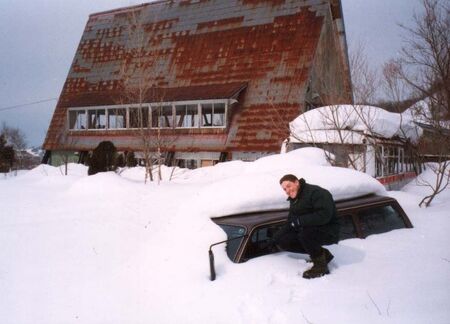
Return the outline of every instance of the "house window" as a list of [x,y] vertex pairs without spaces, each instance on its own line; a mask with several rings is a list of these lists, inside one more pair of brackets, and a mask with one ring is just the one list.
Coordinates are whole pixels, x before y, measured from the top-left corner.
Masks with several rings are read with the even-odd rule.
[[405,167],[405,171],[410,172],[415,170],[414,165],[414,159],[411,152],[407,152],[407,153],[404,158]]
[[151,127],[154,128],[201,128],[222,127],[226,127],[227,100],[181,101],[174,103],[147,103],[142,106],[134,104],[130,107],[116,105],[112,106],[77,108],[69,108],[68,115],[69,129],[77,130],[88,129],[134,129]]
[[193,159],[178,159],[178,164],[177,162],[178,167],[183,168],[194,169],[198,168],[198,165],[197,160]]
[[377,146],[376,163],[376,176],[381,177],[399,173],[403,172],[404,154],[403,148],[396,146]]
[[386,166],[385,171],[386,169],[387,174],[385,175],[388,175],[395,174],[399,172],[399,163],[398,148],[394,147],[386,147],[384,153],[384,159]]
[[200,165],[201,163],[201,167],[204,167],[213,166],[218,163],[218,160],[201,160]]
[[109,109],[108,112],[108,128],[111,129],[117,129],[126,128],[126,109],[122,108],[118,109]]
[[86,111],[84,110],[71,110],[73,111],[69,111],[69,128],[75,130],[87,129],[86,128]]
[[104,109],[97,109],[93,110],[88,110],[88,128],[91,129],[105,129],[106,127],[106,110]]
[[129,108],[129,128],[145,128],[149,127],[149,108],[147,107],[142,107],[140,108]]
[[225,126],[225,103],[217,103],[211,104],[207,103],[201,105],[202,117],[202,127],[220,127]]
[[172,106],[170,105],[163,105],[165,106],[156,107],[152,107],[152,127],[155,128],[169,128],[173,127],[173,115]]
[[399,167],[399,172],[401,173],[405,171],[406,171],[405,160],[404,154],[404,150],[403,148],[399,148],[398,155],[399,163],[398,161]]
[[199,126],[199,122],[198,105],[176,105],[175,108],[175,127],[180,128],[198,128]]

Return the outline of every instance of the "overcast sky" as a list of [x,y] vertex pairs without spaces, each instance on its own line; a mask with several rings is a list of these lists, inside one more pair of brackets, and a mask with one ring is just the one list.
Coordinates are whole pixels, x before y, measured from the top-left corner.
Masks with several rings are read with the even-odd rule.
[[[117,0],[0,0],[0,128],[4,121],[10,126],[22,129],[30,146],[37,146],[42,144],[56,104],[56,99],[60,94],[89,14],[97,12],[140,3],[144,1]],[[379,66],[388,59],[396,56],[402,45],[400,24],[410,25],[414,11],[420,11],[420,0],[342,0],[347,40],[350,45],[357,42],[364,42],[368,57],[373,66]],[[12,107],[38,101],[46,101],[38,104],[12,108]]]

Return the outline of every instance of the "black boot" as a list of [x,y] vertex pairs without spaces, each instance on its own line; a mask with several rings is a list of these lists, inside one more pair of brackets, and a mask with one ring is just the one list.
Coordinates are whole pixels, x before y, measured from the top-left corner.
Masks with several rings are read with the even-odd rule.
[[[334,257],[329,250],[328,250],[324,248],[322,248],[323,253],[325,253],[326,262],[327,264],[331,262]],[[314,262],[310,259],[306,260],[307,264],[308,263]]]
[[327,264],[331,262],[334,257],[329,250],[328,250],[324,248],[322,248],[325,254],[326,262]]
[[[313,264],[312,268],[308,270],[303,273],[303,278],[310,279],[325,276],[323,275],[329,274],[329,271],[327,266],[328,262],[327,260],[331,260],[333,256],[332,255],[328,250],[324,249],[320,255],[318,257],[312,258]],[[325,252],[326,251],[328,251],[329,255]]]

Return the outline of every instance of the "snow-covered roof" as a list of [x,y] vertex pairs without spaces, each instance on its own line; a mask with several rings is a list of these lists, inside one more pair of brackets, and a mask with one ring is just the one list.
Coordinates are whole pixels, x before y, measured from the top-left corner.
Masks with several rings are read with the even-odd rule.
[[303,113],[290,123],[291,134],[290,139],[291,142],[337,143],[346,144],[350,143],[357,144],[361,143],[366,136],[378,137],[389,139],[396,137],[403,139],[407,139],[414,143],[420,138],[422,131],[414,122],[414,116],[410,113],[405,113],[401,114],[389,112],[379,107],[362,105],[334,105],[322,107]]
[[428,97],[424,99],[417,102],[407,109],[403,114],[406,115],[411,116],[419,127],[424,128],[440,128],[441,130],[445,130],[450,131],[450,120],[446,120],[443,118],[439,118],[435,119],[432,115],[431,102],[432,98]]

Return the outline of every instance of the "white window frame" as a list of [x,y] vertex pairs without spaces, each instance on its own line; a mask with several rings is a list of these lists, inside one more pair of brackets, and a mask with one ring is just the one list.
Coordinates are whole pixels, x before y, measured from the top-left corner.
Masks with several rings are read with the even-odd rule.
[[141,127],[131,127],[131,122],[130,117],[131,119],[130,109],[142,109],[147,108],[147,127],[142,127],[145,128],[145,129],[150,127],[151,123],[150,119],[151,117],[151,107],[147,104],[136,104],[132,105],[128,105],[126,106],[127,112],[127,120],[126,129],[132,130],[141,129]]
[[[177,103],[175,104],[174,105],[174,117],[175,117],[174,121],[174,125],[175,129],[195,129],[200,127],[201,123],[200,108],[200,104],[197,103],[193,104],[183,104]],[[183,106],[185,109],[185,113],[188,106],[189,107],[196,106],[197,112],[197,113],[194,118],[196,117],[196,126],[194,121],[194,126],[184,126],[184,121],[182,126],[178,126],[177,115],[177,106]],[[184,118],[186,118],[186,114]]]
[[[383,177],[398,174],[405,172],[405,168],[404,165],[405,161],[404,148],[400,146],[396,145],[381,145],[381,154],[380,158],[382,163],[376,163],[376,173],[377,177]],[[395,163],[393,167],[393,172],[389,172],[389,163]],[[388,154],[393,148],[393,154]],[[379,173],[378,167],[382,167]]]
[[[122,107],[120,108],[110,108],[106,109],[106,114],[107,118],[106,129],[114,130],[118,130],[127,129],[128,123],[128,107]],[[125,116],[124,123],[123,127],[111,127],[110,124],[110,111],[118,110],[120,109],[126,110],[125,111]]]
[[[215,99],[213,100],[191,100],[171,102],[160,102],[136,104],[120,105],[89,106],[83,107],[70,107],[67,111],[67,123],[69,131],[77,132],[90,131],[128,130],[139,129],[135,127],[131,128],[130,115],[130,108],[148,108],[148,128],[155,129],[224,129],[227,127],[228,119],[228,110],[231,105],[237,101],[233,99]],[[224,125],[219,125],[203,126],[202,117],[202,104],[213,104],[213,108],[215,104],[225,104],[224,121]],[[182,106],[180,105],[191,106],[197,106],[198,126],[186,127],[185,126],[177,127],[176,122],[176,110],[175,106]],[[152,115],[152,110],[155,108],[163,107],[166,106],[172,106],[172,127],[167,127],[153,126]],[[109,111],[114,110],[115,109],[126,109],[126,119],[124,128],[109,128]],[[89,128],[89,110],[105,110],[106,123],[105,128]],[[78,129],[70,128],[70,111],[84,111],[85,115],[85,129]]]
[[[226,123],[227,109],[226,103],[222,102],[208,102],[200,104],[200,111],[199,109],[200,117],[200,126],[203,128],[217,128],[226,127]],[[224,104],[225,108],[223,125],[214,125],[216,105],[220,105],[218,104]],[[203,106],[206,105],[211,105],[212,112],[211,117],[211,125],[206,126],[204,125],[203,116]]]
[[[83,108],[74,108],[68,110],[67,119],[67,124],[70,131],[83,131],[87,130],[87,121],[88,123],[87,116],[87,110]],[[70,125],[70,112],[73,111],[84,111],[84,122],[85,128],[71,128]]]

